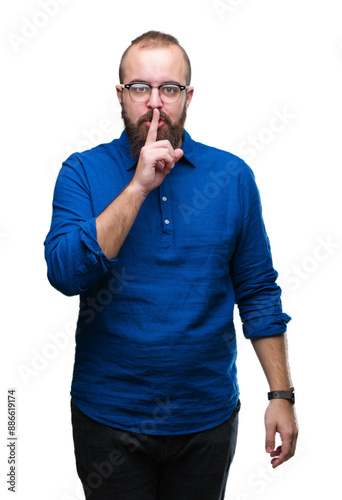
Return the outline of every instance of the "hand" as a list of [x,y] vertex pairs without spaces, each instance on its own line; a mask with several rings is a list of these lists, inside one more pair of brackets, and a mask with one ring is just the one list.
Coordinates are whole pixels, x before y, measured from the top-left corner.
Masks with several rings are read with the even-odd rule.
[[[298,435],[298,430],[294,408],[291,402],[283,399],[275,399],[270,402],[265,414],[266,440],[266,452],[269,453],[271,457],[275,457],[271,460],[272,467],[275,468],[292,457],[295,453],[296,444]],[[277,431],[280,435],[282,443],[275,451],[275,435]]]
[[183,155],[182,149],[174,149],[168,140],[157,141],[157,133],[160,114],[158,109],[154,109],[151,123],[148,132],[145,144],[141,150],[135,174],[132,180],[132,184],[138,188],[145,197],[151,191],[162,183],[165,177],[171,170],[175,164]]

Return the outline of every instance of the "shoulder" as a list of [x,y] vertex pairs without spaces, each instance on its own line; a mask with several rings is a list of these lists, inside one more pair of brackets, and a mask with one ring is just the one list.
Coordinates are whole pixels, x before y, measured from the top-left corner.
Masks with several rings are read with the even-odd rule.
[[117,144],[118,140],[116,139],[108,143],[98,145],[90,149],[80,152],[75,152],[66,159],[64,163],[76,166],[81,164],[82,165],[92,164],[94,162],[98,162],[99,159],[104,160],[112,158],[115,153],[117,149]]
[[212,146],[196,141],[190,138],[188,133],[186,139],[186,144],[189,145],[189,156],[191,157],[190,161],[199,166],[217,170],[223,170],[232,175],[240,177],[246,181],[254,179],[254,174],[252,170],[245,162],[245,161],[236,155],[228,151]]
[[120,157],[117,144],[118,140],[116,139],[111,142],[98,145],[90,149],[80,152],[75,152],[65,159],[61,166],[58,177],[78,179],[83,182],[92,179],[93,176],[104,175],[107,170],[120,161]]

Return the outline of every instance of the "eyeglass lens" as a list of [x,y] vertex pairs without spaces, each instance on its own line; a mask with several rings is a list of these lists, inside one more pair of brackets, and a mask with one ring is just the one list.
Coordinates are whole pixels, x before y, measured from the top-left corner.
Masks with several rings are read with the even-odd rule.
[[[152,89],[148,85],[140,84],[134,84],[129,87],[130,96],[134,102],[145,102],[149,99]],[[174,85],[164,85],[159,88],[160,97],[163,101],[171,103],[172,102],[176,102],[180,96],[181,90],[178,86]]]

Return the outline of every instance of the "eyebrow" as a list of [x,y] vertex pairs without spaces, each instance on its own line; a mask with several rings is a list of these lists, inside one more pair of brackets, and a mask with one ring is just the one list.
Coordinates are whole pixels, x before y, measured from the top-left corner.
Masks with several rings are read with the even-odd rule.
[[[134,79],[129,82],[130,83],[141,83],[151,85],[150,83],[144,80]],[[161,85],[165,85],[169,84],[184,85],[180,83],[175,81],[166,81],[160,84]]]

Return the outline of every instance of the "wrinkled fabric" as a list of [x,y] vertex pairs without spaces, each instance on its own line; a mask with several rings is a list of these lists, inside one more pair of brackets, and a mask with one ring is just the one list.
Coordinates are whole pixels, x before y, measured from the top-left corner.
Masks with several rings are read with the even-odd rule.
[[150,434],[177,434],[202,431],[220,424],[229,418],[237,404],[239,396],[236,367],[236,338],[233,320],[234,303],[238,306],[246,338],[283,334],[290,317],[282,312],[280,287],[276,284],[277,273],[273,267],[269,241],[264,226],[259,194],[252,171],[242,160],[231,154],[194,141],[184,131],[183,156],[160,186],[147,196],[131,229],[116,258],[108,260],[97,243],[95,219],[132,180],[137,160],[131,158],[127,135],[124,130],[120,138],[81,153],[74,153],[63,163],[55,187],[51,228],[45,242],[45,254],[50,282],[56,289],[69,296],[80,294],[80,305],[76,336],[76,349],[71,395],[80,410],[95,420],[121,429]]

